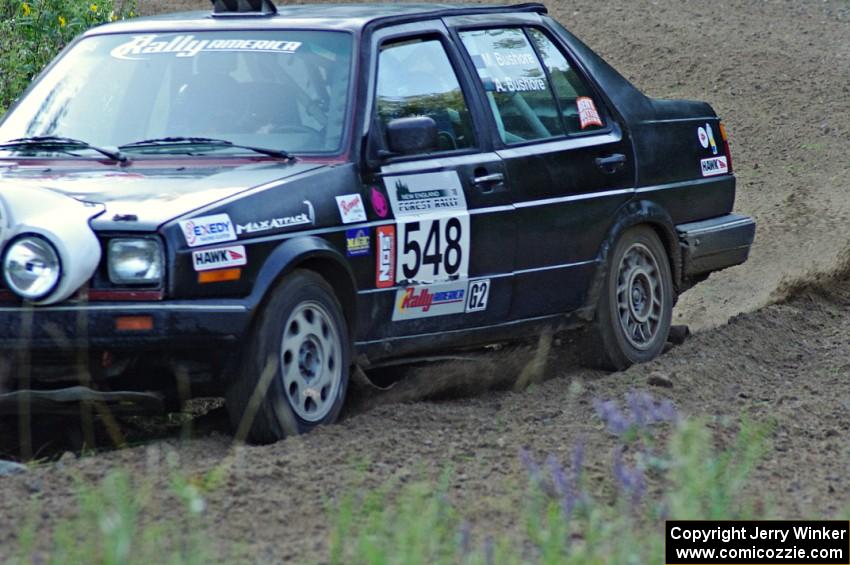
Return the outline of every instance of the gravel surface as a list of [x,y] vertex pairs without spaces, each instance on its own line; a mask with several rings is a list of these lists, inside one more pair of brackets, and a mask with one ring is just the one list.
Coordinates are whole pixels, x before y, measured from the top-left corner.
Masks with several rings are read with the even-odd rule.
[[[622,398],[628,390],[641,389],[672,400],[681,412],[707,420],[722,444],[734,437],[742,417],[774,423],[770,451],[754,475],[752,486],[772,505],[777,518],[847,516],[850,456],[850,269],[842,267],[850,239],[850,61],[850,4],[844,0],[809,2],[723,0],[715,3],[634,1],[619,3],[582,0],[549,4],[551,12],[651,96],[708,100],[724,119],[731,134],[734,163],[739,180],[738,210],[755,216],[760,226],[749,263],[715,276],[683,297],[675,319],[702,330],[657,360],[615,375],[577,369],[565,337],[548,354],[544,381],[522,392],[491,391],[493,385],[514,382],[535,353],[531,348],[514,348],[413,373],[413,378],[384,394],[356,393],[342,423],[265,447],[231,448],[229,436],[211,431],[192,441],[167,439],[128,449],[41,466],[0,480],[0,562],[15,548],[15,533],[35,498],[42,504],[40,531],[49,533],[56,520],[74,512],[74,476],[97,479],[116,468],[130,468],[136,477],[167,484],[161,471],[166,454],[176,454],[185,473],[198,474],[229,460],[233,470],[226,482],[208,496],[206,517],[222,547],[241,545],[245,558],[265,562],[321,560],[327,545],[326,502],[350,489],[437,475],[449,465],[453,470],[452,495],[469,514],[476,529],[508,534],[516,528],[516,501],[524,476],[516,454],[524,446],[540,457],[550,453],[565,460],[577,438],[585,438],[592,481],[601,494],[607,489],[612,443],[593,414],[592,399]],[[191,3],[140,0],[144,12]],[[163,496],[158,516],[177,516]],[[833,280],[815,273],[843,273]]]

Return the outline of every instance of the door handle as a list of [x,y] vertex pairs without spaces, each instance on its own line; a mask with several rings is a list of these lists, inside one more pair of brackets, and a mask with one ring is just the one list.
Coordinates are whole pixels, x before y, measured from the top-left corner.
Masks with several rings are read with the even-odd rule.
[[482,176],[478,176],[473,179],[473,184],[483,189],[490,187],[490,185],[504,183],[504,175],[501,173],[493,173],[491,174],[487,174]]
[[613,174],[623,166],[626,162],[626,156],[623,154],[613,154],[608,156],[595,158],[595,162],[597,167],[607,174]]

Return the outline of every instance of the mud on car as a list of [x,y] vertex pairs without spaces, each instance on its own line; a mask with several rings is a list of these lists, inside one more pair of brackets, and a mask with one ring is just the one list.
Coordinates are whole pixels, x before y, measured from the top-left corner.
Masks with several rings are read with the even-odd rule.
[[[172,371],[181,375],[193,394],[225,394],[234,425],[242,422],[253,441],[271,441],[336,420],[354,367],[371,368],[393,359],[531,335],[547,326],[587,326],[588,362],[614,370],[655,358],[668,338],[674,304],[681,293],[719,269],[745,262],[756,229],[752,218],[734,214],[735,180],[726,130],[708,103],[648,98],[536,4],[496,7],[423,4],[273,7],[270,3],[217,0],[210,12],[125,21],[93,29],[74,41],[40,76],[0,122],[0,196],[2,267],[0,343],[11,363],[22,357],[33,363],[25,382],[12,369],[2,383],[9,395],[28,388],[37,398],[110,400],[127,393],[173,389]],[[85,389],[70,366],[85,360]]]

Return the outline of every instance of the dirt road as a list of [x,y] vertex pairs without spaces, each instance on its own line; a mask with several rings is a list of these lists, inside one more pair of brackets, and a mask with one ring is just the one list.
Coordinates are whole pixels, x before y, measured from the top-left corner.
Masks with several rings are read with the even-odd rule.
[[[696,98],[709,101],[728,124],[739,187],[737,210],[754,215],[760,226],[750,262],[715,276],[682,299],[676,319],[705,329],[655,362],[610,375],[575,368],[568,349],[555,347],[547,361],[548,381],[521,393],[487,392],[454,400],[397,402],[421,397],[430,380],[420,374],[422,387],[408,387],[384,397],[358,402],[341,424],[265,447],[249,447],[240,451],[233,476],[209,497],[206,517],[223,544],[246,544],[249,557],[263,561],[318,558],[327,544],[326,501],[355,484],[378,485],[391,478],[437,475],[448,464],[454,468],[453,493],[472,514],[475,527],[494,533],[511,530],[516,511],[510,503],[523,476],[516,455],[523,445],[539,456],[552,453],[565,458],[575,438],[586,437],[589,469],[600,478],[607,476],[611,444],[592,412],[593,398],[621,398],[628,389],[645,389],[653,372],[668,376],[673,388],[653,388],[655,394],[672,399],[680,411],[706,419],[722,439],[732,437],[742,416],[774,422],[773,447],[753,479],[781,517],[830,516],[848,507],[850,453],[850,269],[839,279],[792,291],[789,301],[764,307],[786,282],[837,269],[850,242],[850,6],[843,0],[811,2],[725,0],[717,3],[632,1],[620,3],[582,0],[548,4],[552,13],[652,96]],[[0,482],[0,561],[14,546],[14,533],[36,484],[45,507],[41,519],[45,532],[73,506],[73,473],[96,479],[117,467],[130,467],[145,476],[156,475],[166,451],[174,451],[189,474],[209,470],[230,452],[229,437],[214,434],[183,444],[174,440],[83,459],[59,469],[48,466]],[[515,378],[522,363],[502,366],[498,352],[486,363],[442,368],[432,374],[461,374],[466,389],[487,388],[483,383]],[[141,10],[159,9],[168,2],[141,0]]]

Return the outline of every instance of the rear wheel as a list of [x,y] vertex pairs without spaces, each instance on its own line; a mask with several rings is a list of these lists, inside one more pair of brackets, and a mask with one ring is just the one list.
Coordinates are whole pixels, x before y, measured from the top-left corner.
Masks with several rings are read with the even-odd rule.
[[348,384],[350,357],[348,329],[341,307],[330,285],[318,275],[310,271],[298,270],[284,279],[263,309],[245,348],[241,373],[228,392],[227,402],[231,420],[237,432],[237,438],[259,443],[274,442],[288,435],[307,432],[317,426],[334,422],[342,409]]
[[612,252],[602,291],[597,306],[595,321],[589,333],[588,364],[610,370],[622,370],[633,364],[646,362],[656,357],[662,350],[669,335],[673,304],[673,294],[671,270],[665,249],[654,229],[647,226],[638,226],[627,231],[620,238]]

